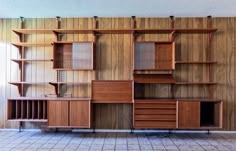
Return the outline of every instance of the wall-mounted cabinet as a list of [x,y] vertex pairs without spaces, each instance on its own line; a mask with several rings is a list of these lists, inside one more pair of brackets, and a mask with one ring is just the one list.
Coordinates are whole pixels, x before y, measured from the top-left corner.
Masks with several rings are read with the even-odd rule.
[[57,70],[94,70],[95,68],[95,49],[94,45],[96,45],[92,42],[54,42],[53,45],[53,68]]
[[92,83],[92,102],[95,103],[132,103],[133,98],[132,96],[133,86],[133,82],[130,80],[93,80]]
[[173,70],[175,67],[175,44],[176,43],[167,41],[168,42],[135,42],[134,53],[134,70]]

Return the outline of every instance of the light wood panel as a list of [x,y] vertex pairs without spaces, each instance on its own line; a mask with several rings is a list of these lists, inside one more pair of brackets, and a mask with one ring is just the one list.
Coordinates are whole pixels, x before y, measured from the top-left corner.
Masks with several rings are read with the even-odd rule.
[[[236,130],[236,108],[235,97],[236,75],[235,64],[236,50],[235,33],[236,17],[226,18],[213,18],[213,27],[219,30],[214,34],[212,48],[214,61],[219,62],[213,65],[214,75],[214,82],[218,82],[218,85],[213,86],[215,98],[223,100],[224,104],[223,130]],[[130,80],[132,75],[131,68],[131,35],[114,34],[112,35],[102,35],[98,36],[96,47],[97,61],[96,59],[97,73],[93,72],[85,71],[80,72],[76,71],[65,71],[60,74],[61,81],[72,82],[88,82],[96,78],[98,80]],[[5,128],[18,127],[18,122],[6,122],[6,104],[7,98],[12,97],[19,96],[18,91],[16,87],[8,84],[9,81],[16,81],[20,79],[18,66],[15,62],[11,62],[10,59],[19,57],[19,53],[15,47],[10,45],[9,42],[18,42],[18,36],[10,30],[19,28],[20,19],[0,19],[0,45],[1,53],[0,58],[1,70],[6,72],[1,74],[1,78],[0,93],[2,99],[0,101],[0,126]],[[130,128],[132,113],[132,105],[122,105],[115,104],[111,105],[105,104],[101,105],[97,104],[95,107],[96,115],[96,128]],[[177,34],[175,38],[176,48],[176,60],[181,61],[189,60],[198,61],[205,61],[206,57],[207,35],[195,34]],[[177,81],[188,81],[192,82],[201,81],[207,81],[207,65],[195,65],[177,64],[174,76]],[[45,82],[52,81],[56,81],[56,73],[52,68],[52,62],[38,63],[28,64],[26,68],[27,73],[26,77],[26,81]],[[208,95],[207,86],[203,86],[177,85],[174,90],[175,97],[182,97],[197,96],[204,97]],[[61,28],[70,29],[68,28],[92,29],[93,18],[61,18]],[[137,28],[170,28],[170,22],[169,18],[137,18]],[[104,29],[109,28],[131,28],[130,18],[98,18],[100,28]],[[175,18],[175,28],[207,28],[207,22],[206,18]],[[55,28],[55,18],[25,19],[25,27],[38,29],[43,28],[47,29],[51,28]],[[145,87],[145,96],[156,97],[154,96],[167,97],[171,96],[170,85],[151,85]],[[36,56],[42,59],[52,58],[52,47],[40,46],[39,48],[33,47],[26,50],[26,57],[33,60]],[[54,93],[54,87],[44,83],[44,85],[30,86],[27,90],[27,96],[40,96]],[[90,86],[81,87],[77,86],[63,86],[63,93],[71,94],[74,96],[91,96]],[[38,34],[26,36],[26,42],[45,43],[52,42],[55,36],[48,34]],[[85,41],[92,40],[92,35],[80,34],[70,34],[62,37],[62,40],[79,41]],[[169,36],[164,34],[158,35],[156,34],[137,36],[137,41],[160,40],[169,40]],[[38,124],[26,124],[25,126],[31,128],[38,127]]]

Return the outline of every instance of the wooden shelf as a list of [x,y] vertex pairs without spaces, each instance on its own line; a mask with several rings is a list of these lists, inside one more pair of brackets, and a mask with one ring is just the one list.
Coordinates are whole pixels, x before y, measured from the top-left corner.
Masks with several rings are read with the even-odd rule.
[[12,31],[19,35],[22,34],[54,34],[52,33],[61,34],[103,34],[134,34],[132,33],[141,34],[161,34],[180,33],[212,33],[217,31],[217,29],[215,28],[195,28],[177,29],[158,29],[154,28],[152,29],[13,29]]
[[52,34],[52,32],[53,34],[52,29],[13,29],[12,31],[19,35],[22,34]]
[[33,61],[37,62],[40,62],[53,61],[53,59],[10,59],[13,61],[17,63],[24,62],[35,62]]
[[29,47],[38,46],[36,47],[44,46],[42,47],[47,46],[53,46],[49,43],[13,43],[11,44],[17,47]]
[[11,119],[7,121],[13,121],[26,122],[48,122],[48,120],[46,119]]
[[47,84],[47,82],[9,82],[9,84],[16,85],[16,86],[21,85],[34,85],[43,84]]
[[176,85],[214,85],[218,83],[215,82],[176,82]]
[[216,64],[219,62],[215,61],[177,61],[174,63],[179,64]]
[[135,74],[133,75],[134,79],[134,82],[137,83],[146,83],[153,84],[151,83],[156,84],[175,84],[176,82],[176,81],[173,77],[173,75],[169,74]]
[[48,83],[55,87],[55,92],[57,96],[60,96],[61,88],[63,85],[72,85],[87,86],[91,84],[92,83],[86,82],[50,82]]
[[16,86],[17,86],[20,96],[24,96],[25,93],[24,90],[27,89],[27,86],[34,85],[39,85],[48,84],[45,82],[10,82],[8,83]]

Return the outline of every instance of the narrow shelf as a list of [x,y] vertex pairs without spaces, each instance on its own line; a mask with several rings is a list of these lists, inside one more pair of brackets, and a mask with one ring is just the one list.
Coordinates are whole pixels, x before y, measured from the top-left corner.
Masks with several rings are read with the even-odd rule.
[[36,47],[43,46],[53,46],[49,43],[13,43],[11,44],[17,47],[29,47],[38,46]]
[[50,82],[48,83],[55,87],[55,92],[58,97],[60,94],[60,90],[63,85],[75,85],[86,86],[92,84],[88,82]]
[[198,101],[200,100],[202,102],[220,102],[220,100],[212,98],[208,98],[196,97],[177,97],[161,98],[155,98],[149,97],[151,98],[147,97],[137,97],[133,99],[135,100],[133,101],[146,100],[159,100],[166,101],[173,100],[178,101],[176,100],[181,101],[187,101],[185,100],[192,101]]
[[9,84],[16,85],[16,86],[25,85],[36,85],[43,84],[47,84],[47,82],[9,82]]
[[136,83],[144,84],[146,83],[153,84],[151,83],[156,84],[175,84],[176,82],[176,81],[173,77],[173,75],[169,74],[134,74],[133,76],[135,84]]
[[24,62],[35,62],[33,61],[39,62],[52,61],[54,60],[52,59],[10,59],[13,61],[17,63]]
[[53,32],[57,34],[91,34],[95,32],[91,29],[52,29],[52,33]]
[[173,29],[175,28],[159,29],[154,28],[152,29],[13,29],[12,31],[19,35],[24,34],[54,34],[52,33],[61,34],[80,34],[78,33],[85,34],[94,34],[92,33],[99,34],[134,34],[132,33],[141,34],[159,34],[182,33],[210,33],[215,32],[218,30],[215,28],[195,28],[177,29],[179,28]]
[[21,95],[19,96],[24,96],[25,92],[24,91],[28,86],[33,85],[39,85],[48,84],[45,82],[10,82],[8,83],[16,86],[17,86],[19,94]]
[[13,29],[12,31],[19,35],[22,34],[52,34],[52,32],[53,34],[52,29]]
[[174,63],[179,64],[217,64],[217,61],[177,61]]
[[59,84],[57,85],[65,84],[69,85],[70,84],[85,85],[90,85],[90,83],[88,82],[49,82],[49,84],[54,85]]
[[214,82],[177,82],[174,84],[179,85],[214,85],[218,83]]
[[46,62],[53,61],[53,59],[10,59],[15,62],[19,65],[19,68],[21,71],[22,67],[22,63],[25,62],[23,63],[36,62]]
[[22,119],[16,118],[18,119],[10,119],[7,121],[15,121],[28,122],[46,122],[49,120],[45,119]]

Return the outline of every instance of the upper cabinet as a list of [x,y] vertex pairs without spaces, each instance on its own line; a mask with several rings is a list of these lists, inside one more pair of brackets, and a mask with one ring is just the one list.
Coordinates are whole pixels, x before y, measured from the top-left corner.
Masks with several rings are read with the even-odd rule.
[[134,70],[154,70],[152,71],[158,70],[174,70],[175,68],[175,43],[171,41],[165,41],[163,42],[136,42],[134,48]]
[[57,70],[94,70],[95,68],[95,58],[94,43],[92,42],[54,42],[53,45],[54,50],[53,55],[53,68]]

